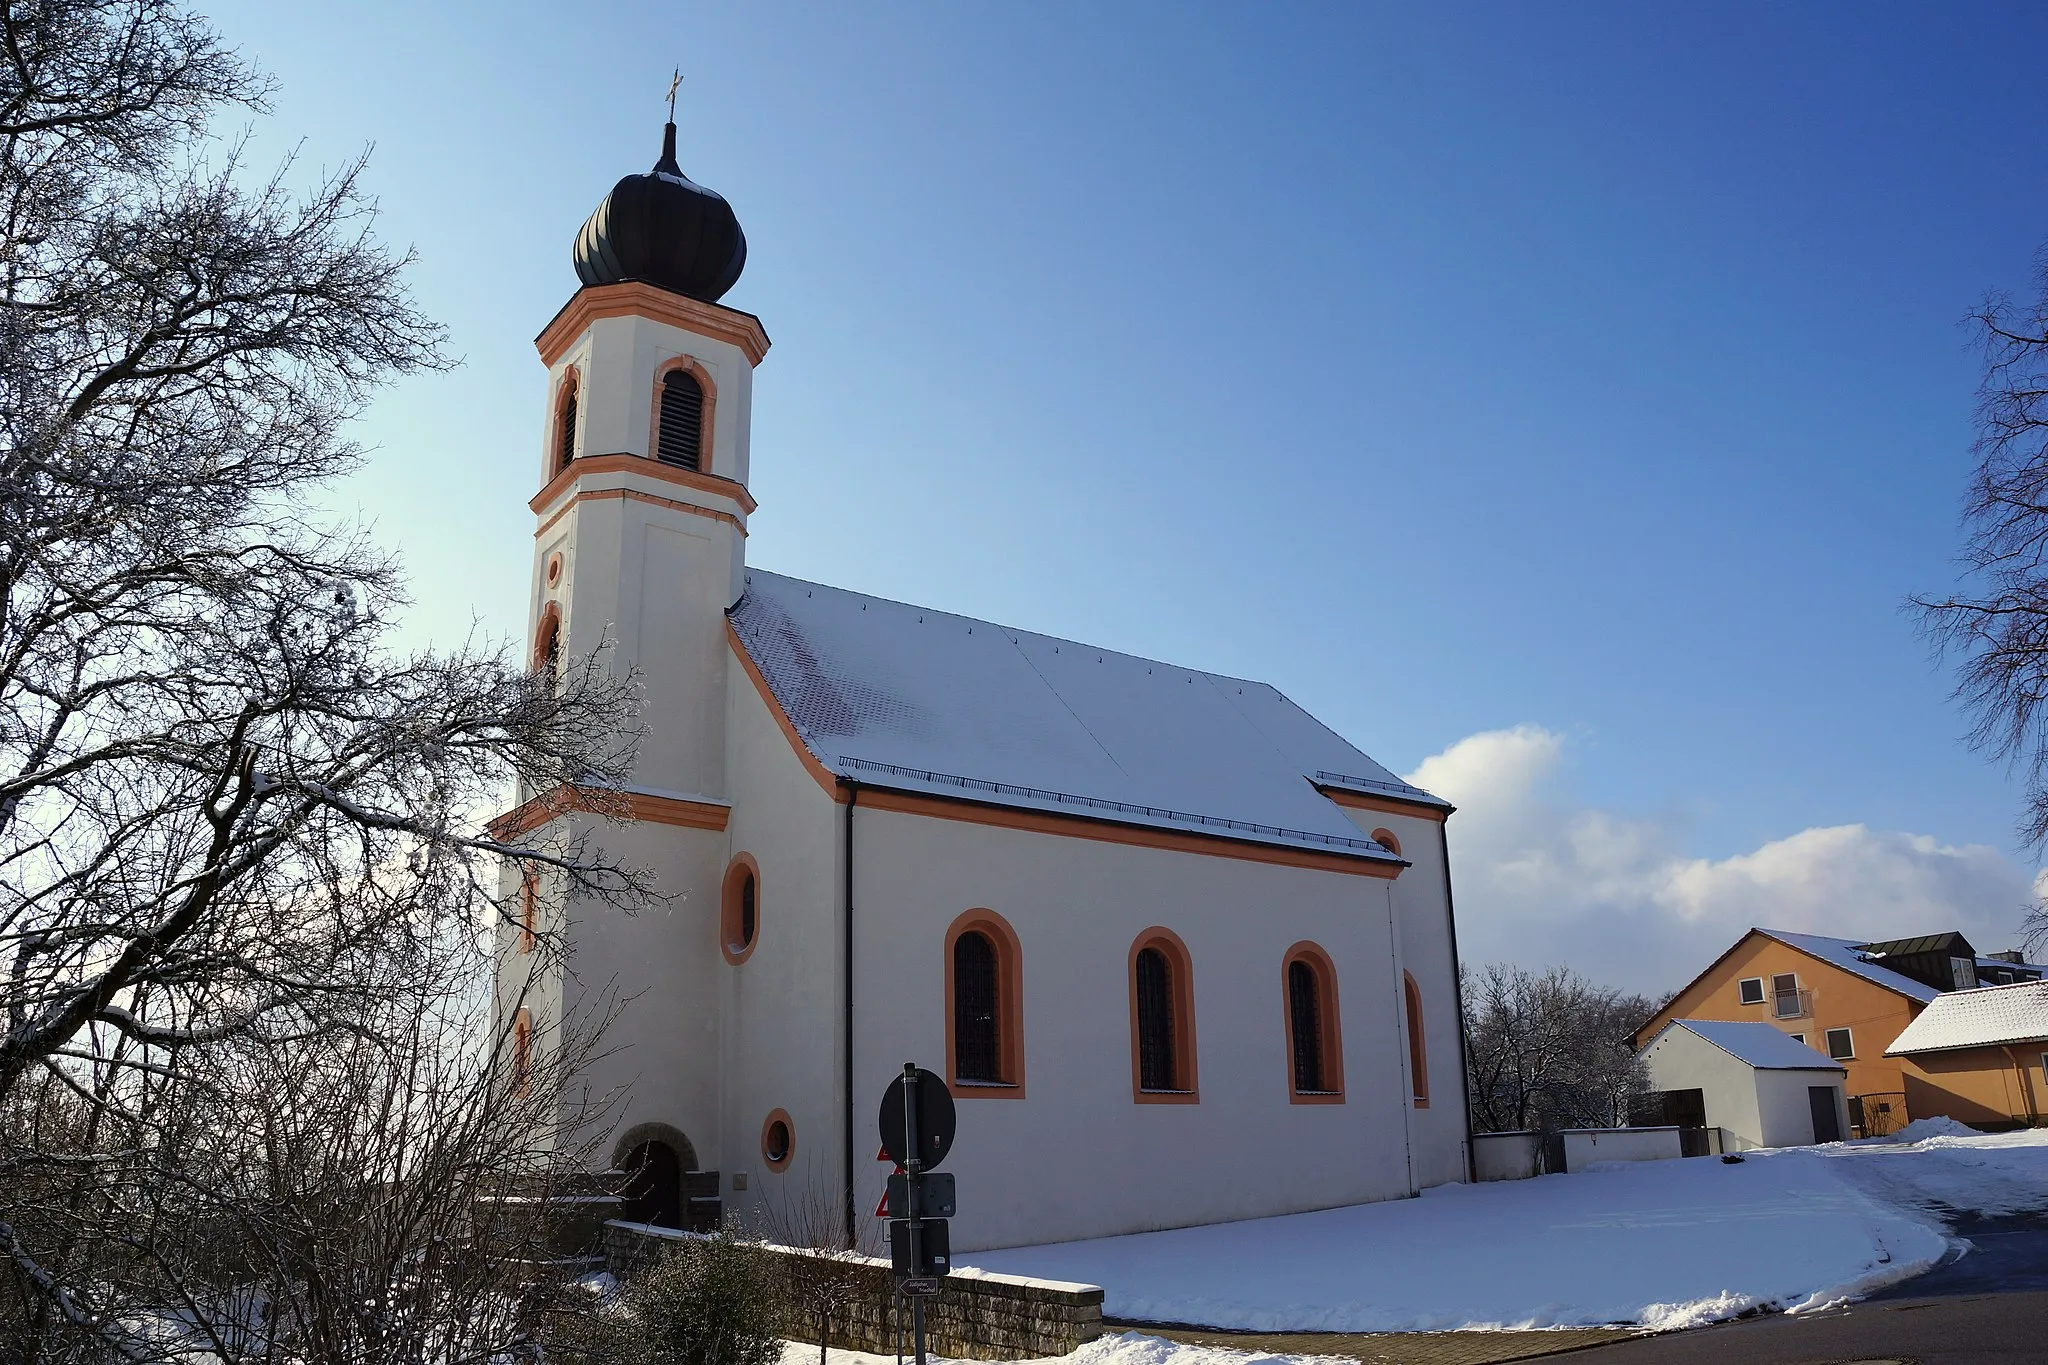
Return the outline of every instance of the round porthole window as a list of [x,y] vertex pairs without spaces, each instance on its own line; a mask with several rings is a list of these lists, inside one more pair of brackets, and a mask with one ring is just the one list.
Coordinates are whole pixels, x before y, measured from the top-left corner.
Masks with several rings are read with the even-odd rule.
[[547,563],[546,574],[546,581],[548,586],[553,587],[558,583],[561,577],[563,565],[561,553],[557,552],[551,555]]
[[793,1155],[794,1140],[792,1124],[786,1110],[773,1110],[764,1123],[761,1144],[763,1160],[770,1170],[781,1172],[787,1167]]

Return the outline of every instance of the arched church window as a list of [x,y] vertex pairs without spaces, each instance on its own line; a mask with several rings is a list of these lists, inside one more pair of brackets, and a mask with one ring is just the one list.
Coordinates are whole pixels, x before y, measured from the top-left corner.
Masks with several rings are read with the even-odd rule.
[[657,459],[694,471],[701,468],[704,403],[704,390],[697,377],[688,368],[669,369],[661,378],[657,448]]
[[515,1014],[512,1033],[511,1091],[514,1096],[524,1096],[528,1088],[532,1067],[532,1025],[530,1011],[525,1007],[520,1007]]
[[1429,1088],[1421,994],[1413,976],[1404,970],[1403,975],[1413,1100],[1415,1107],[1426,1108],[1429,1104]]
[[1291,1095],[1296,1103],[1331,1103],[1343,1101],[1343,1071],[1335,973],[1327,954],[1316,944],[1306,941],[1294,945],[1283,959],[1283,984],[1285,996]]
[[557,604],[549,603],[543,611],[535,639],[533,658],[533,667],[552,687],[559,678],[561,660],[561,618]]
[[1193,1102],[1197,1094],[1190,962],[1184,944],[1171,931],[1156,928],[1146,931],[1133,946],[1130,969],[1132,997],[1134,1096],[1139,1102]]
[[961,915],[949,928],[945,944],[948,1074],[955,1087],[956,1098],[1021,1098],[1024,1081],[1021,962],[1021,950],[1016,934],[1004,918],[990,909],[973,909]]
[[557,407],[554,472],[559,473],[575,459],[579,388],[579,377],[573,369],[565,374]]
[[752,855],[740,853],[730,862],[722,889],[721,906],[721,950],[727,962],[737,966],[746,961],[757,943],[760,929],[760,870]]

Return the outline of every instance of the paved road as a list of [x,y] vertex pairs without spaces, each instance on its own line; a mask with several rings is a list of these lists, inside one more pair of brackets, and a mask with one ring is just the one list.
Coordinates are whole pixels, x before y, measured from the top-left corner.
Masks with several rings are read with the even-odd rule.
[[2037,1213],[1990,1218],[1962,1215],[1951,1222],[1950,1230],[1973,1243],[1970,1251],[1870,1298],[1871,1302],[1944,1296],[2048,1289],[2048,1215]]
[[1704,1365],[1737,1362],[1747,1365],[1832,1365],[1842,1362],[1911,1362],[1915,1365],[1971,1365],[2048,1360],[2048,1290],[1923,1299],[1872,1301],[1822,1313],[1761,1318],[1567,1353],[1553,1360],[1591,1365]]

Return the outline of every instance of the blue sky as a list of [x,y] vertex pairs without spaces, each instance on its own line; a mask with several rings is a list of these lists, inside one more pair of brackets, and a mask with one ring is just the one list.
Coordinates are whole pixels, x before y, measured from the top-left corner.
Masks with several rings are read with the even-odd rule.
[[1337,6],[229,5],[207,12],[283,85],[260,146],[331,166],[369,142],[388,236],[417,247],[416,291],[466,363],[390,390],[364,423],[376,458],[332,500],[371,519],[415,571],[417,639],[522,631],[544,378],[530,342],[575,288],[568,243],[610,184],[657,154],[669,68],[682,64],[681,164],[735,204],[752,253],[728,304],[759,314],[775,343],[756,388],[751,562],[785,572],[1274,683],[1397,771],[1428,774],[1464,807],[1452,828],[1468,956],[1570,961],[1617,984],[1675,985],[1749,922],[1863,937],[1955,926],[2006,947],[2036,862],[2013,844],[2016,785],[1957,742],[1964,725],[1899,602],[1951,581],[1976,368],[1958,319],[1989,288],[2023,289],[2048,225],[2048,11],[2036,6]]

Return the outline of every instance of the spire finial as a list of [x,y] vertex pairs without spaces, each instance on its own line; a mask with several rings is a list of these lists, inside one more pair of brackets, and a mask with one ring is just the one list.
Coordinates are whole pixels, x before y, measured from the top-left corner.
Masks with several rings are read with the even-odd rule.
[[673,124],[676,96],[682,78],[679,66],[675,70],[667,94],[667,100],[669,108],[669,122]]

